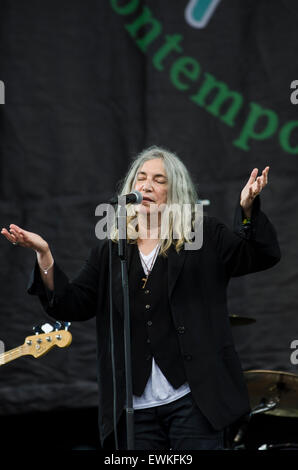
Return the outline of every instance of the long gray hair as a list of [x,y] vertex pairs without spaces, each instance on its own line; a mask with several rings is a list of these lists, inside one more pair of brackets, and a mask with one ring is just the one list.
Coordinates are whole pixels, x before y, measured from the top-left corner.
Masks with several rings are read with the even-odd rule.
[[[179,252],[185,242],[191,242],[190,234],[195,220],[196,208],[196,204],[198,200],[198,195],[188,171],[183,163],[177,155],[163,148],[156,146],[152,146],[142,151],[133,161],[120,188],[119,195],[129,194],[135,187],[138,171],[146,161],[158,158],[162,159],[168,180],[168,188],[167,201],[166,205],[169,210],[163,212],[163,220],[167,219],[168,223],[162,223],[161,234],[161,243],[160,254],[165,255],[173,243],[177,252]],[[127,213],[127,238],[130,243],[135,243],[138,236],[136,223],[137,213],[133,204],[126,205]],[[118,231],[115,225],[113,225],[110,236],[113,241],[118,241]]]

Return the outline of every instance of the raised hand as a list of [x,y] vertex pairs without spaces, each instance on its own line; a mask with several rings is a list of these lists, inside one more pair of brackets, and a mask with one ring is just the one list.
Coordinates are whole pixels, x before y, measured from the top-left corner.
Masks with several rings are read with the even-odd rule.
[[253,169],[249,178],[241,193],[240,200],[240,204],[246,216],[249,217],[251,216],[251,211],[254,200],[256,196],[260,194],[260,193],[267,184],[268,180],[269,166],[267,166],[262,172],[262,176],[258,176],[258,168]]
[[49,249],[48,243],[41,237],[37,234],[32,232],[27,231],[18,226],[14,224],[10,224],[9,231],[5,228],[2,228],[1,233],[7,240],[16,245],[33,249],[38,253],[42,254],[46,253]]

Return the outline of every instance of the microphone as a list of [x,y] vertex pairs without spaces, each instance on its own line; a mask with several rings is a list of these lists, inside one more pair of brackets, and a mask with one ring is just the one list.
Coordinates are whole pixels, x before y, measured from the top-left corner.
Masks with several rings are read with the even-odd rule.
[[109,201],[111,205],[112,204],[118,204],[118,198],[120,198],[120,203],[127,204],[131,203],[132,204],[139,204],[142,202],[143,198],[142,194],[139,191],[135,190],[130,193],[125,195],[120,195],[116,198],[114,198]]

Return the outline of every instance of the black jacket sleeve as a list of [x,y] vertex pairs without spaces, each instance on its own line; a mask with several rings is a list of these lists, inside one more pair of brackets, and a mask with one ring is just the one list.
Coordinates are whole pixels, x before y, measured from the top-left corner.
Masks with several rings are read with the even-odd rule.
[[44,309],[50,316],[59,320],[73,321],[80,320],[87,320],[95,316],[97,303],[99,270],[100,262],[99,257],[99,247],[95,246],[90,251],[89,256],[79,273],[73,280],[69,280],[56,261],[54,261],[54,291],[52,292],[47,289],[42,281],[38,263],[36,262],[30,278],[27,290],[29,294],[38,296]]
[[211,217],[209,223],[209,233],[219,257],[224,264],[228,277],[238,276],[267,269],[275,265],[280,260],[281,255],[275,229],[267,217],[260,209],[260,198],[258,195],[254,201],[252,210],[251,223],[244,225],[243,223],[244,215],[240,204],[237,205],[234,218],[234,226],[232,231],[216,219]]

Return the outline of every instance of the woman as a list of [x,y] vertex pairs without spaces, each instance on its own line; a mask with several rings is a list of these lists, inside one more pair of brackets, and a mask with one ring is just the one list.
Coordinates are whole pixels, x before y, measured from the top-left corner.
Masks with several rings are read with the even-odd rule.
[[[127,206],[127,225],[131,326],[135,435],[135,449],[173,449],[177,450],[198,449],[218,449],[223,447],[223,429],[250,411],[248,398],[239,360],[235,350],[229,323],[226,299],[226,290],[230,277],[266,269],[277,263],[281,256],[274,228],[260,208],[259,194],[268,183],[268,166],[258,178],[258,169],[254,169],[241,193],[235,216],[234,233],[213,217],[203,217],[203,244],[200,249],[184,250],[186,243],[192,243],[191,233],[194,225],[197,195],[188,172],[179,158],[167,150],[157,147],[151,147],[140,154],[131,165],[120,194],[126,194],[136,188],[144,197],[140,206]],[[96,316],[97,324],[99,394],[99,424],[102,445],[113,429],[113,388],[110,345],[109,300],[107,296],[109,260],[107,240],[98,240],[78,276],[70,282],[53,257],[47,242],[38,235],[11,224],[9,231],[2,229],[2,234],[11,242],[35,250],[37,259],[28,293],[38,295],[47,313],[57,319],[74,321],[87,319]],[[117,414],[120,448],[125,448],[125,436],[122,417],[125,400],[125,384],[122,298],[120,276],[120,263],[117,254],[118,232],[114,226],[110,238],[114,241],[112,253],[115,365],[117,384]],[[177,209],[167,218],[165,208],[173,206]]]

